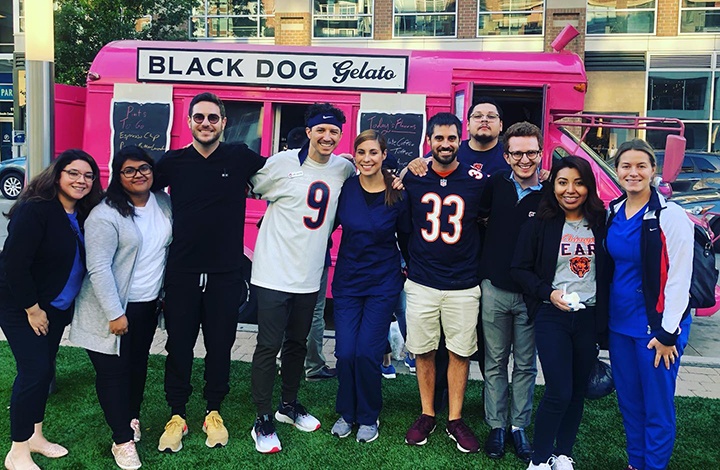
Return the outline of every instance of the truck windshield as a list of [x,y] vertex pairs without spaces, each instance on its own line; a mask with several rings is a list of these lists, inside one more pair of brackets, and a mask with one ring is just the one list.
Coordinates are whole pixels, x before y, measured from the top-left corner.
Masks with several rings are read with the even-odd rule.
[[581,141],[570,131],[566,127],[560,126],[559,128],[561,132],[573,140],[582,150],[584,152],[595,161],[600,168],[602,168],[615,184],[620,187],[616,171],[611,162],[607,161],[595,152],[592,148]]

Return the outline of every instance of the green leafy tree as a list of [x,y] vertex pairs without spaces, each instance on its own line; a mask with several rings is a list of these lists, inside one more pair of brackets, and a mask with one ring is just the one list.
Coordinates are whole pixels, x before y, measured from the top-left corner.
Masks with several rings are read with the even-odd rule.
[[[92,61],[103,46],[112,41],[124,39],[169,40],[188,40],[187,24],[193,7],[199,4],[198,0],[58,0],[55,15],[55,70],[56,82],[74,85],[83,85]],[[145,17],[151,18],[150,22],[138,30],[139,19]]]

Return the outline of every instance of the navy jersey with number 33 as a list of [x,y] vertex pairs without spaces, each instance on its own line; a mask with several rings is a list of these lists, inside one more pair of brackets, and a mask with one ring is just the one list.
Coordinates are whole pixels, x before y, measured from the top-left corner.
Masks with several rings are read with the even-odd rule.
[[442,290],[456,290],[465,289],[478,285],[478,263],[480,239],[478,221],[479,200],[486,180],[481,173],[467,165],[461,163],[455,170],[445,176],[441,176],[430,168],[426,176],[420,177],[408,173],[404,179],[404,185],[409,196],[413,229],[409,248],[410,254],[409,279],[422,285]]

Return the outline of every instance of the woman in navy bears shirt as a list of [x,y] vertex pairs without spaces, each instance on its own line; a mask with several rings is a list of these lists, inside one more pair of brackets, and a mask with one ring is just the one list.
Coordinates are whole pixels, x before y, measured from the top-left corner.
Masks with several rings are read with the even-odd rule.
[[370,442],[378,437],[378,419],[382,405],[380,364],[386,347],[387,335],[393,312],[403,286],[404,278],[399,268],[401,255],[398,249],[398,235],[403,238],[401,246],[407,246],[407,235],[410,231],[410,224],[407,197],[404,192],[392,189],[393,175],[381,167],[387,155],[386,139],[375,130],[365,130],[354,141],[355,163],[360,174],[345,181],[338,203],[337,221],[343,228],[333,283],[334,309],[338,386],[336,410],[340,416],[330,432],[339,437],[347,437],[352,431],[352,426],[358,423],[357,442]]
[[33,179],[7,214],[9,218],[8,235],[0,259],[0,324],[16,361],[17,372],[10,401],[10,431],[12,446],[4,461],[6,469],[39,469],[32,460],[31,453],[39,453],[51,459],[67,455],[67,450],[58,444],[49,442],[43,435],[43,421],[54,362],[63,332],[72,319],[74,300],[80,289],[85,272],[85,254],[82,227],[90,211],[101,199],[102,191],[98,178],[99,170],[93,158],[82,150],[67,150],[50,166]]
[[[537,348],[546,384],[545,392],[536,413],[532,461],[527,469],[573,470],[572,452],[582,416],[588,379],[597,354],[596,343],[604,344],[607,326],[607,283],[601,282],[606,255],[603,248],[605,209],[597,194],[596,183],[590,164],[580,157],[571,156],[555,161],[536,216],[523,225],[511,267],[511,276],[522,286],[530,319],[534,321]],[[571,303],[565,294],[576,298]]]
[[675,417],[674,396],[680,358],[688,341],[691,319],[688,302],[693,259],[693,225],[682,208],[664,199],[652,185],[656,164],[653,150],[644,140],[636,139],[621,144],[616,153],[615,166],[624,195],[610,204],[607,245],[612,269],[607,276],[611,294],[609,309],[610,353],[618,399],[626,434],[629,470],[648,470],[665,469],[670,461],[675,437]]

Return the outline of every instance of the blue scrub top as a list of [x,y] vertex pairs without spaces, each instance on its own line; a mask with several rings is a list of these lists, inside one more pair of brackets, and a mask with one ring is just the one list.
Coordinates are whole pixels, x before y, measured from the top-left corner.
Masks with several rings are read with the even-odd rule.
[[345,182],[339,200],[336,220],[342,226],[343,231],[332,286],[333,296],[397,295],[402,289],[404,278],[400,271],[401,258],[396,235],[397,231],[409,233],[411,229],[407,194],[403,191],[402,198],[392,206],[387,206],[381,194],[368,206],[358,177],[354,176]]

